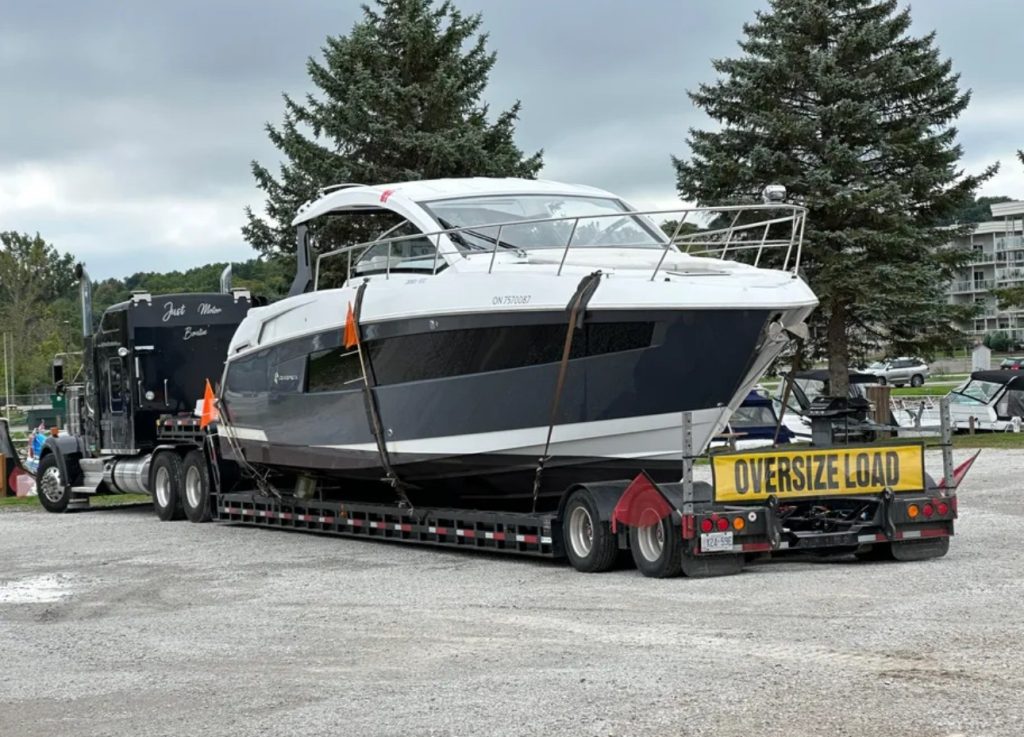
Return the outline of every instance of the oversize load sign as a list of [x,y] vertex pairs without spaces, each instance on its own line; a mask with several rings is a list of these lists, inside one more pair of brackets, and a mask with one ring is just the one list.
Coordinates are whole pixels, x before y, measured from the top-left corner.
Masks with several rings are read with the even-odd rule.
[[721,455],[712,456],[715,498],[719,502],[750,501],[765,500],[772,494],[781,499],[836,495],[875,494],[889,488],[895,492],[924,490],[923,445],[822,449],[812,449]]

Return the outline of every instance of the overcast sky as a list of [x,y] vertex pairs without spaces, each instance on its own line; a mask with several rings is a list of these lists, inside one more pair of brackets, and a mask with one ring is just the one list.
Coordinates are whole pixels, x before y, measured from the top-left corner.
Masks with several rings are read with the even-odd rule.
[[[249,171],[250,159],[273,164],[278,159],[263,130],[264,123],[281,120],[283,91],[298,97],[311,89],[304,69],[307,56],[317,54],[326,34],[346,34],[361,13],[354,0],[133,0],[0,0],[0,230],[38,231],[59,248],[86,262],[96,277],[123,276],[139,270],[165,270],[254,255],[240,235],[244,206],[263,204]],[[545,149],[544,177],[605,187],[641,206],[669,206],[676,201],[670,154],[686,156],[686,128],[709,124],[691,105],[684,91],[712,78],[709,59],[735,54],[742,23],[766,2],[753,0],[455,0],[465,12],[481,11],[498,59],[486,97],[496,110],[519,98],[523,105],[517,140],[526,152]],[[1020,29],[1024,27],[1024,3],[1019,0],[920,0],[913,6],[916,32],[938,31],[938,42],[975,96],[960,125],[966,168],[974,172],[999,159],[1003,171],[982,192],[1024,199],[1024,169],[1012,156],[1024,143],[1024,81],[1020,74]]]

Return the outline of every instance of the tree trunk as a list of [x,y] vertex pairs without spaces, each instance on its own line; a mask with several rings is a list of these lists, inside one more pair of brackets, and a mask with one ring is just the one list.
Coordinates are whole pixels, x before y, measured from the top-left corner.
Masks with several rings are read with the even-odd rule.
[[849,349],[846,329],[847,303],[841,299],[833,298],[827,328],[827,341],[830,377],[830,396],[847,397],[849,390]]

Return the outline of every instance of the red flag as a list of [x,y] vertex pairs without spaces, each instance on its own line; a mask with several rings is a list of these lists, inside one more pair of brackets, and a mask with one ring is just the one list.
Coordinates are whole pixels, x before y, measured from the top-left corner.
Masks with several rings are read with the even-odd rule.
[[218,414],[214,404],[215,396],[211,385],[208,378],[206,381],[200,420],[200,429],[204,428],[212,422],[218,420]]
[[612,532],[616,532],[619,523],[634,527],[649,527],[658,523],[672,512],[672,507],[655,484],[646,473],[640,473],[628,486],[614,508],[611,521]]
[[347,350],[358,345],[359,341],[358,327],[355,318],[351,302],[349,302],[344,332],[344,345]]
[[[954,489],[958,487],[976,460],[981,451],[979,449],[975,454],[955,468],[953,472],[952,487]],[[943,477],[938,484],[938,488],[945,488],[945,480]]]

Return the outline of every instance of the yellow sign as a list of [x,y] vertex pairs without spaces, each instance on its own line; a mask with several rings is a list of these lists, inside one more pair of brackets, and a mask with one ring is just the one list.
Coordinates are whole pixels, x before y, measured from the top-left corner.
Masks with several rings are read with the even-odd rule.
[[811,448],[717,455],[712,456],[715,498],[719,502],[760,501],[774,494],[781,502],[786,499],[838,495],[877,494],[888,488],[894,491],[919,491],[925,489],[923,445],[902,445],[898,446],[857,447],[821,449]]

